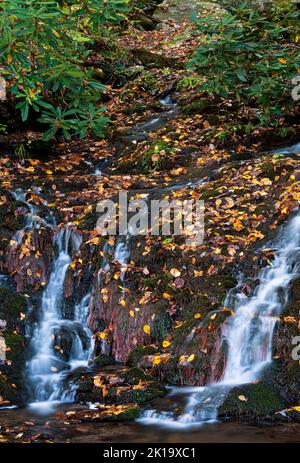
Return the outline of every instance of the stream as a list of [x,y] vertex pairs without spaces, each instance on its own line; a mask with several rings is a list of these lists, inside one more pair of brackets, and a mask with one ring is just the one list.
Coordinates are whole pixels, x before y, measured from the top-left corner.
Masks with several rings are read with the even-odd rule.
[[[288,300],[288,288],[291,281],[300,271],[300,214],[296,215],[280,231],[273,245],[276,251],[274,261],[262,271],[259,277],[259,283],[251,297],[239,292],[240,284],[228,293],[224,306],[231,308],[234,312],[225,327],[224,340],[227,346],[227,364],[221,381],[201,388],[171,388],[169,395],[160,401],[156,408],[144,409],[140,418],[134,423],[97,424],[89,423],[82,425],[68,424],[57,421],[55,415],[57,409],[68,409],[74,401],[77,387],[67,381],[68,375],[79,367],[88,370],[92,364],[94,352],[93,335],[88,326],[89,309],[92,295],[92,285],[80,301],[74,304],[71,311],[65,311],[63,291],[68,267],[81,246],[81,237],[71,223],[59,228],[53,216],[41,218],[39,210],[26,200],[26,192],[19,189],[13,193],[16,199],[23,202],[28,208],[23,228],[14,235],[15,245],[20,245],[29,230],[43,226],[53,230],[53,246],[57,249],[48,283],[42,294],[38,321],[31,332],[30,347],[31,356],[27,362],[26,369],[27,387],[30,391],[30,404],[20,409],[4,407],[0,411],[0,425],[9,426],[31,421],[35,433],[40,433],[58,442],[215,442],[291,442],[299,440],[300,425],[294,424],[262,428],[238,423],[223,423],[217,421],[218,409],[232,387],[259,380],[264,369],[272,360],[272,339],[277,317],[281,314]],[[158,116],[139,124],[126,135],[135,143],[148,139],[151,132],[157,129],[176,116],[178,108],[169,96],[159,101],[166,109]],[[104,249],[102,265],[98,275],[98,284],[105,273],[111,270],[106,254],[110,253],[114,261],[119,263],[124,297],[126,288],[126,270],[130,257],[129,237],[121,237],[117,241],[114,248]],[[174,185],[159,189],[140,190],[147,194],[162,195],[166,192],[186,188],[194,188],[205,180],[195,177],[180,179]],[[103,173],[113,176],[114,166],[100,164],[92,174],[100,177]],[[273,154],[291,154],[299,151],[299,143],[294,146],[277,150]],[[62,333],[70,346],[68,356],[64,354],[60,341]],[[173,411],[178,400],[184,402],[184,412],[178,415]],[[132,194],[140,191],[132,189]]]

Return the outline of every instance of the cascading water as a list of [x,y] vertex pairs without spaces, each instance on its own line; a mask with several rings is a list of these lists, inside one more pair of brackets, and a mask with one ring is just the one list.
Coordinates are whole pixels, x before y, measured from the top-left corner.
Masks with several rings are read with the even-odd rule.
[[19,246],[22,242],[23,238],[26,233],[34,229],[34,228],[38,229],[43,226],[47,228],[48,227],[52,228],[55,224],[54,217],[48,218],[46,220],[39,216],[37,207],[36,207],[31,203],[26,200],[26,193],[21,189],[17,189],[13,194],[14,198],[18,201],[20,201],[27,205],[28,211],[25,217],[25,223],[22,229],[17,231],[13,237],[13,239]]
[[125,295],[125,274],[127,269],[128,261],[130,254],[129,247],[128,249],[127,242],[124,240],[119,240],[116,245],[115,252],[115,261],[119,263],[121,272],[120,277],[121,282],[123,286],[123,298]]
[[[27,370],[29,381],[35,401],[40,408],[42,402],[50,403],[54,401],[72,401],[74,397],[74,389],[64,390],[63,381],[69,371],[80,366],[87,366],[92,351],[91,334],[86,324],[90,299],[90,294],[86,295],[81,302],[75,307],[73,320],[63,319],[63,293],[65,277],[70,264],[72,254],[78,250],[81,242],[81,237],[74,232],[68,225],[59,231],[55,242],[58,248],[58,254],[47,286],[42,297],[39,322],[33,334],[31,345],[33,355],[27,365]],[[64,346],[60,341],[64,337],[70,346],[69,352],[64,352]]]
[[300,143],[297,143],[293,145],[288,147],[285,147],[272,151],[272,154],[280,154],[285,155],[296,154],[300,152]]
[[230,307],[234,310],[234,314],[225,325],[224,337],[228,346],[227,360],[223,379],[219,382],[205,387],[185,388],[173,388],[171,395],[190,394],[183,414],[176,418],[172,412],[158,413],[152,410],[146,411],[140,421],[146,424],[155,424],[179,427],[186,427],[216,420],[219,407],[232,387],[252,382],[258,380],[263,370],[272,360],[272,339],[277,317],[281,314],[288,300],[288,291],[290,282],[300,273],[300,214],[297,214],[280,234],[276,244],[276,252],[274,261],[260,273],[260,283],[250,298],[237,290],[234,294],[230,292],[225,303],[226,307]]

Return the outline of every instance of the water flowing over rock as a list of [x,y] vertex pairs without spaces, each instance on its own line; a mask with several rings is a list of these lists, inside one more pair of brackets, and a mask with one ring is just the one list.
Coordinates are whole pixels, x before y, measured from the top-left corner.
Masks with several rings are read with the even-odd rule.
[[[184,427],[205,422],[217,420],[218,409],[224,401],[230,390],[236,386],[252,383],[259,380],[264,370],[272,361],[272,341],[276,322],[288,301],[288,292],[291,281],[299,274],[300,266],[300,217],[298,213],[279,234],[276,244],[276,252],[274,261],[261,272],[259,283],[252,296],[247,296],[238,290],[229,292],[225,305],[234,308],[234,315],[229,318],[224,328],[224,341],[227,346],[227,359],[222,381],[202,388],[191,388],[173,389],[173,395],[183,394],[187,396],[187,404],[182,415],[176,417],[172,412],[158,413],[152,410],[145,412],[143,422],[171,426],[180,426]],[[242,401],[244,396],[240,396]]]
[[89,293],[84,297],[80,304],[75,307],[73,319],[69,320],[63,318],[62,309],[64,298],[64,283],[67,271],[71,261],[71,256],[78,251],[81,241],[80,236],[75,233],[69,225],[58,232],[55,242],[58,248],[58,254],[53,267],[48,284],[43,294],[40,313],[40,317],[32,338],[31,345],[33,355],[27,365],[28,376],[33,392],[33,397],[36,402],[49,402],[57,400],[72,400],[74,391],[70,390],[64,391],[63,380],[69,370],[82,366],[87,366],[92,350],[91,334],[88,329],[86,323],[90,298]]

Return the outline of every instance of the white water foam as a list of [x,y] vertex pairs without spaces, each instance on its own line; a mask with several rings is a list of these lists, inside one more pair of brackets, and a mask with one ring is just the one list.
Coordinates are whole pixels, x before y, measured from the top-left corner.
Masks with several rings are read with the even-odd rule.
[[[58,232],[55,242],[58,248],[58,254],[47,286],[43,294],[40,310],[40,318],[32,337],[31,344],[33,355],[27,365],[27,373],[35,401],[31,406],[40,411],[48,412],[50,408],[61,402],[69,402],[74,400],[76,389],[72,386],[64,388],[64,379],[69,372],[79,367],[87,367],[93,350],[92,335],[87,326],[90,299],[91,295],[87,294],[79,304],[75,306],[73,320],[63,318],[63,293],[66,274],[71,261],[71,256],[78,251],[81,243],[81,237],[68,225]],[[67,358],[58,355],[59,346],[55,345],[61,337],[61,333],[65,333],[69,340],[71,347]]]

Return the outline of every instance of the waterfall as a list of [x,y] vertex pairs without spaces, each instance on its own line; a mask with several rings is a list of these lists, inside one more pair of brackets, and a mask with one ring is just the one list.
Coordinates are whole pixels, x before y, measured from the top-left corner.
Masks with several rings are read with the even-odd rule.
[[120,267],[120,278],[123,288],[123,297],[125,297],[126,286],[125,285],[125,276],[128,264],[128,261],[130,256],[130,252],[127,243],[126,239],[122,240],[121,239],[117,242],[115,250],[115,258],[114,256],[115,261],[119,263]]
[[[68,372],[80,366],[87,366],[93,347],[91,341],[92,335],[86,324],[89,308],[90,294],[86,295],[79,304],[75,306],[73,320],[65,319],[62,312],[64,299],[63,293],[66,274],[71,261],[71,256],[80,248],[81,238],[68,225],[59,231],[55,241],[58,251],[49,280],[48,284],[43,294],[40,309],[39,320],[31,340],[31,347],[33,354],[27,365],[27,374],[36,405],[40,407],[42,402],[47,404],[57,401],[73,401],[75,389],[65,390],[63,382]],[[70,346],[67,352],[65,346]]]
[[189,397],[183,414],[176,418],[172,412],[157,413],[154,409],[146,411],[140,421],[146,424],[155,424],[177,427],[186,427],[217,420],[218,408],[223,402],[230,389],[236,386],[253,382],[258,380],[266,366],[272,362],[272,341],[276,320],[286,306],[288,299],[289,283],[300,273],[300,214],[297,214],[280,233],[276,243],[275,260],[262,271],[259,278],[260,282],[252,296],[248,297],[244,294],[239,292],[240,284],[237,288],[234,295],[230,291],[224,305],[233,309],[234,314],[225,325],[224,338],[228,346],[227,361],[223,377],[220,382],[203,387],[185,388],[173,388],[171,395],[183,394]]
[[25,216],[25,222],[24,227],[16,232],[13,237],[13,239],[19,246],[22,242],[23,238],[25,234],[34,229],[40,229],[42,226],[51,228],[56,225],[55,222],[54,217],[52,216],[46,220],[39,216],[38,212],[38,208],[31,203],[26,200],[26,193],[21,189],[17,189],[13,194],[14,198],[18,201],[20,201],[24,203],[29,210]]

